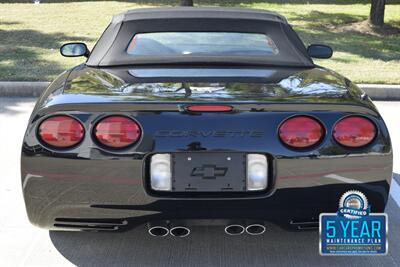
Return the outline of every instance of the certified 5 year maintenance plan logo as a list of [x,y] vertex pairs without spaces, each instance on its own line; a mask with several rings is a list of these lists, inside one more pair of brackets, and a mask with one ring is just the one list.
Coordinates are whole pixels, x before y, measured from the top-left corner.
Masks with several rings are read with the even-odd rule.
[[366,197],[362,192],[353,190],[345,193],[340,199],[338,213],[324,213],[320,214],[319,226],[320,238],[319,250],[321,255],[386,255],[388,252],[388,225],[387,214],[383,213],[370,213],[370,206]]

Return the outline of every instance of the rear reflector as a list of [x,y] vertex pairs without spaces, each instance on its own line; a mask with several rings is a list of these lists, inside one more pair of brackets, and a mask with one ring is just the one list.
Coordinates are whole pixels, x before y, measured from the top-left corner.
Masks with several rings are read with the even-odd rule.
[[71,147],[79,143],[83,139],[84,135],[84,129],[81,123],[77,120],[71,117],[64,115],[59,115],[48,118],[41,123],[38,130],[38,134],[41,140],[45,143],[51,146],[59,148],[66,148]]
[[374,124],[370,120],[363,117],[357,116],[349,116],[351,117],[346,117],[338,121],[334,127],[333,132],[333,136],[336,141],[340,144],[347,147],[359,147],[364,146],[372,142],[376,135],[376,128]]
[[228,105],[191,105],[186,107],[186,110],[194,112],[228,112],[233,110],[233,107]]
[[305,148],[310,147],[314,145],[320,141],[324,135],[324,129],[320,122],[313,118],[306,116],[296,116],[290,118],[283,122],[279,129],[279,136],[282,142],[291,147],[298,148]]
[[131,145],[138,141],[141,135],[141,130],[138,124],[133,120],[127,117],[123,116],[110,116],[105,118],[98,122],[94,130],[94,135],[99,142],[105,146],[112,148],[123,148]]

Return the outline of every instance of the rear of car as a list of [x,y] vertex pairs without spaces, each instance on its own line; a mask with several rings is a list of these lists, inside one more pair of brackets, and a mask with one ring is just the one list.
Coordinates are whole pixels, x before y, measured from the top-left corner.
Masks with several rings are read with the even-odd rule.
[[[60,230],[118,230],[149,223],[152,235],[163,235],[171,230],[178,236],[186,235],[192,224],[223,225],[230,234],[240,233],[247,226],[250,233],[259,234],[271,222],[293,229],[308,229],[317,227],[320,212],[336,212],[339,197],[348,190],[361,190],[367,197],[374,212],[383,212],[387,201],[392,170],[392,153],[389,134],[383,120],[369,98],[346,78],[313,64],[301,42],[282,18],[274,15],[247,11],[234,20],[237,11],[224,12],[205,10],[186,15],[166,12],[136,12],[133,20],[131,12],[116,18],[100,39],[87,62],[61,75],[40,98],[30,119],[22,150],[22,184],[28,215],[32,223],[41,227]],[[205,13],[208,17],[198,23]]]

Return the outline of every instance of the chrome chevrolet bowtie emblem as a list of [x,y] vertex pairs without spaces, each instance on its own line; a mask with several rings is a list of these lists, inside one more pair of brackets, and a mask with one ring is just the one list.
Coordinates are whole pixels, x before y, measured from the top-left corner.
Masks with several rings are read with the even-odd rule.
[[218,167],[215,165],[204,165],[201,167],[197,167],[193,168],[192,173],[191,171],[191,176],[198,176],[203,178],[204,179],[214,179],[219,176],[221,177],[226,175],[227,169],[226,167]]

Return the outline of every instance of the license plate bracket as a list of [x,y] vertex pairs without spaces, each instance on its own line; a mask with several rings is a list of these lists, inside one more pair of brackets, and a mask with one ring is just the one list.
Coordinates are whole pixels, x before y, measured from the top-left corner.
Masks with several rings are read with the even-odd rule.
[[246,191],[246,153],[204,152],[194,152],[192,153],[176,153],[172,155],[172,171],[173,175],[172,184],[172,191],[177,192],[241,192]]

